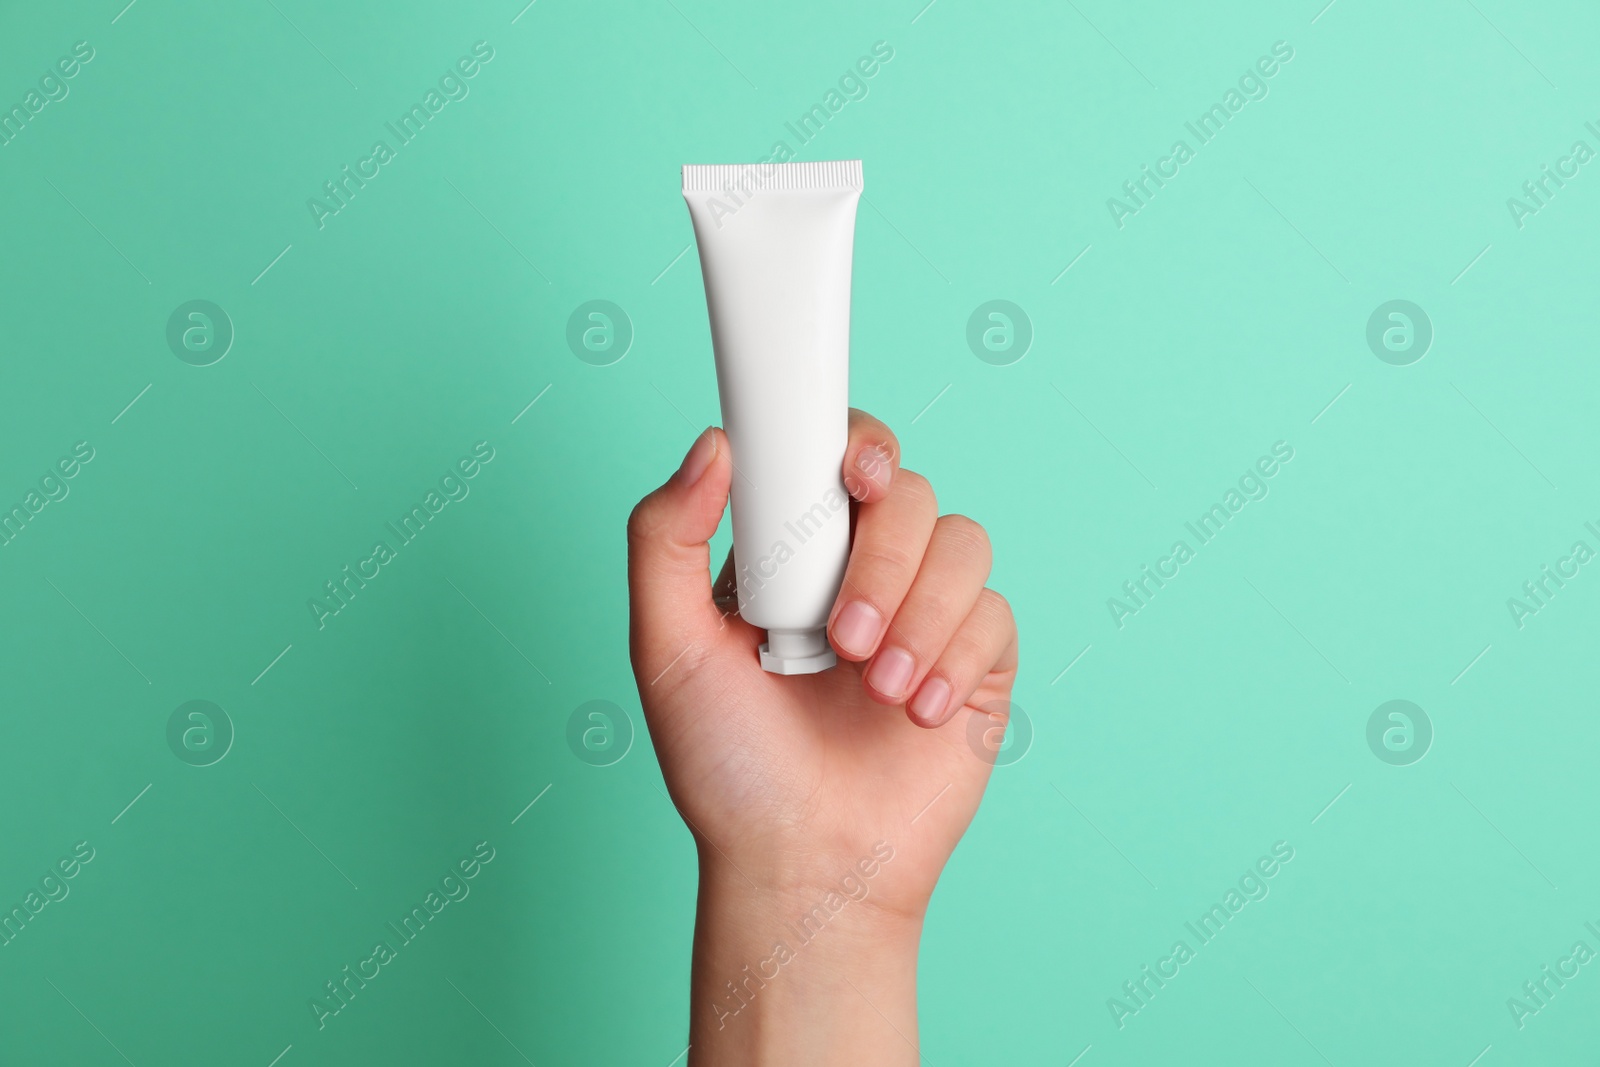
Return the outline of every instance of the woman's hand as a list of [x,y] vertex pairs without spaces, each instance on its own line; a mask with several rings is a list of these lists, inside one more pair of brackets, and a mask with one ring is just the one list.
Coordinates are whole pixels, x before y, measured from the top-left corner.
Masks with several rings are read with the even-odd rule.
[[756,654],[764,633],[736,617],[731,560],[713,589],[708,545],[728,501],[732,474],[727,437],[715,428],[699,435],[676,474],[637,505],[628,526],[632,662],[648,727],[673,800],[697,840],[701,872],[691,1014],[692,1063],[916,1062],[915,968],[922,918],[939,873],[975,812],[992,767],[994,742],[1003,728],[1018,660],[1017,632],[1006,600],[985,586],[992,557],[983,527],[961,515],[940,516],[928,480],[898,466],[899,444],[884,424],[853,410],[842,475],[857,506],[853,543],[842,589],[829,620],[829,638],[842,663],[817,675],[781,676],[762,671]]

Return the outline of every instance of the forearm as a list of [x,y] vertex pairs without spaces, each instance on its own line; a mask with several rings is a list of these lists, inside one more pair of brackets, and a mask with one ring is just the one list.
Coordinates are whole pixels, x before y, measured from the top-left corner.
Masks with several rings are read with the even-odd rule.
[[886,911],[868,896],[859,899],[826,889],[764,889],[724,861],[702,862],[694,944],[689,1063],[694,1066],[866,1063],[889,1065],[917,1064],[916,967],[922,919]]

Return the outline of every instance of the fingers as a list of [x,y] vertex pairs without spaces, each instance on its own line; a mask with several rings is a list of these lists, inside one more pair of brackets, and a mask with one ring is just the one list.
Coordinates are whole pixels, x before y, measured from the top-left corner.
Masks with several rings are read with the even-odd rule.
[[863,505],[859,510],[853,544],[839,596],[829,621],[829,635],[838,654],[849,661],[864,661],[876,651],[890,623],[912,585],[937,520],[937,501],[926,479],[912,471],[900,471],[892,491],[881,502]]
[[900,450],[897,439],[885,424],[865,412],[852,408],[849,412],[849,433],[842,471],[844,484],[851,497],[863,503],[874,503],[884,500],[889,494],[895,474],[899,467]]
[[981,526],[965,516],[951,515],[938,519],[912,583],[866,673],[865,681],[869,694],[884,703],[903,704],[914,693],[976,605],[989,574],[992,557],[988,537]]
[[666,483],[639,502],[628,520],[630,632],[634,666],[643,675],[652,676],[699,638],[706,638],[718,628],[719,612],[713,607],[709,576],[709,540],[716,530],[728,500],[731,476],[728,442],[723,432],[712,427],[698,436],[678,469]]
[[985,587],[965,620],[946,646],[907,704],[908,715],[916,724],[930,728],[942,726],[967,702],[991,671],[1015,671],[1018,660],[1017,630],[1011,609],[1004,597]]
[[937,500],[926,479],[911,470],[900,470],[885,498],[859,507],[854,542],[840,594],[829,622],[830,641],[843,659],[869,662],[862,679],[868,694],[881,703],[906,706],[911,720],[927,727],[942,725],[969,699],[992,669],[1014,669],[1017,655],[1015,624],[1005,598],[985,587],[993,558],[988,536],[979,524],[962,515],[937,516]]

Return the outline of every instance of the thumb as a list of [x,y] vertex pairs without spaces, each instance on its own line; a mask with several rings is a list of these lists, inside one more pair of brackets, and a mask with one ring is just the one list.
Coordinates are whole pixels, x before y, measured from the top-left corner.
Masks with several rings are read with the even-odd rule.
[[630,602],[630,644],[636,676],[650,683],[687,651],[696,647],[708,651],[720,627],[720,615],[712,601],[708,541],[717,529],[728,500],[732,468],[727,436],[718,428],[709,428],[697,437],[680,466],[667,482],[639,502],[628,521],[628,571]]

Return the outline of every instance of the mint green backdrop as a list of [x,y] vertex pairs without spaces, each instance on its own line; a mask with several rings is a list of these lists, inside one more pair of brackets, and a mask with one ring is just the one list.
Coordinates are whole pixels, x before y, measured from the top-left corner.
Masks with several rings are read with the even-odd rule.
[[[624,517],[718,413],[699,267],[678,185],[680,163],[758,160],[784,140],[798,158],[866,161],[855,263],[852,400],[889,421],[948,509],[985,522],[1024,636],[1015,728],[981,812],[938,887],[922,952],[923,1053],[930,1064],[1590,1064],[1600,1027],[1594,620],[1600,600],[1595,255],[1600,228],[1600,18],[1591,4],[1491,1],[981,4],[955,0],[761,6],[713,1],[317,5],[297,0],[7,5],[0,17],[0,197],[0,504],[12,518],[0,555],[3,639],[1,1061],[23,1064],[671,1063],[684,1051],[694,872],[690,838],[664,796],[625,657]],[[1294,856],[1267,879],[1226,896],[1273,846]],[[341,1004],[326,992],[347,966],[376,975]],[[1188,928],[1216,903],[1230,919],[1207,943]],[[1228,521],[1207,540],[1186,528],[1216,503]],[[428,522],[409,544],[389,528],[416,507]],[[407,142],[390,129],[416,103],[427,124]],[[390,928],[417,906],[429,918],[409,942]],[[821,104],[808,144],[788,127]]]

